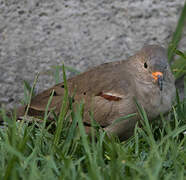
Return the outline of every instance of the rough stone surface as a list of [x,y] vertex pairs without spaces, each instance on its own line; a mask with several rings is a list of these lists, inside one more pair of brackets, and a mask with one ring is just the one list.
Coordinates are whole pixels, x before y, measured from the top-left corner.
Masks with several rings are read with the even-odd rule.
[[[145,44],[160,44],[165,47],[167,47],[174,31],[184,2],[183,0],[107,0],[36,0],[25,1],[21,0],[0,0],[0,94],[0,103],[10,107],[18,103],[23,97],[23,80],[33,83],[36,72],[42,72],[37,83],[37,89],[40,91],[54,84],[55,82],[52,76],[47,73],[55,65],[59,65],[63,62],[67,65],[79,70],[83,71],[89,67],[106,62],[124,59],[131,55]],[[186,37],[181,42],[183,50],[186,46]]]

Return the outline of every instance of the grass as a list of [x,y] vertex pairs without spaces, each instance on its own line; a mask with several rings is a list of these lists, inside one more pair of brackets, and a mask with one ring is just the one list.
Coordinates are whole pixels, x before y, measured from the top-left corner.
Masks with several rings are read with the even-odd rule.
[[[127,141],[121,142],[116,138],[112,137],[107,137],[105,133],[101,129],[97,132],[92,131],[92,137],[87,137],[82,121],[82,116],[84,107],[83,103],[78,104],[75,112],[72,106],[72,98],[69,98],[65,72],[63,67],[63,73],[65,90],[65,94],[62,103],[61,113],[58,117],[54,114],[57,126],[58,127],[54,129],[52,124],[46,127],[46,123],[50,112],[46,110],[43,123],[33,122],[31,125],[27,122],[24,123],[16,122],[16,115],[14,114],[11,119],[5,115],[5,111],[1,108],[1,115],[7,124],[6,128],[0,128],[0,179],[25,179],[29,180],[36,179],[67,179],[71,180],[76,179],[137,179],[150,180],[163,179],[167,180],[171,179],[186,180],[186,135],[183,133],[186,132],[186,99],[181,100],[178,92],[175,104],[166,116],[161,114],[158,118],[155,124],[149,124],[148,118],[143,108],[136,102],[141,119],[142,128],[136,126],[134,136]],[[175,53],[179,54],[179,58],[172,66],[175,77],[179,78],[184,75],[184,69],[182,65],[178,66],[178,61],[183,63],[186,59],[185,54],[176,49],[180,38],[183,25],[183,20],[186,16],[185,5],[177,28],[169,49],[169,57],[173,58]],[[29,94],[33,94],[34,90],[25,81],[25,102],[29,104],[30,98]],[[54,77],[57,83],[59,80],[59,69],[57,69]],[[185,96],[186,98],[186,78],[185,80]],[[49,99],[47,107],[49,107],[50,101]],[[72,119],[72,123],[69,123],[69,119]],[[178,71],[181,74],[177,75]],[[53,95],[52,93],[50,99]]]

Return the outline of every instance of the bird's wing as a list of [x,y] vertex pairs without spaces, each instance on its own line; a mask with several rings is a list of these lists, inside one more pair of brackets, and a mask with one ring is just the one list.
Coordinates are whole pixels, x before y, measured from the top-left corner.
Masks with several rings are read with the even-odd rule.
[[[110,122],[103,120],[108,118],[113,115],[112,110],[113,106],[115,106],[125,99],[128,95],[128,89],[129,83],[126,72],[121,78],[121,64],[125,63],[124,61],[118,62],[106,63],[100,66],[94,68],[86,72],[72,78],[67,81],[69,95],[72,95],[75,91],[74,101],[79,103],[82,99],[85,104],[85,118],[84,118],[87,123],[90,123],[89,112],[93,109],[95,120],[100,123],[101,126],[107,126]],[[62,99],[65,91],[64,87],[64,83],[60,83],[34,97],[31,101],[29,111],[28,111],[30,116],[43,116],[49,99],[53,90],[54,92],[53,96],[49,109],[54,109],[57,114],[61,110]],[[122,88],[123,86],[127,89]]]

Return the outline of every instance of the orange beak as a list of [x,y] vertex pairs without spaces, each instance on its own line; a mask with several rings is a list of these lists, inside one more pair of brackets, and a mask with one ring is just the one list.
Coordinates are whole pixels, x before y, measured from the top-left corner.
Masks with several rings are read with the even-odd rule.
[[153,71],[152,76],[156,83],[157,81],[158,83],[158,84],[160,88],[161,92],[163,88],[163,73],[161,72],[154,72]]

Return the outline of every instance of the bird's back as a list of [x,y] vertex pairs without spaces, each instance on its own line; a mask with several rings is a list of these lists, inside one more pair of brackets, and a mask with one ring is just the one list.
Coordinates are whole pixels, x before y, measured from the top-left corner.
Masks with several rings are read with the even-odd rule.
[[[68,89],[70,96],[75,92],[74,101],[74,105],[77,102],[84,101],[85,105],[85,111],[84,115],[86,123],[90,123],[89,113],[91,109],[94,113],[94,117],[96,121],[100,123],[100,125],[105,126],[111,123],[112,110],[113,106],[118,106],[120,102],[127,98],[130,90],[131,82],[131,77],[129,78],[130,74],[127,66],[125,61],[120,61],[116,62],[106,63],[96,67],[95,67],[81,74],[71,78],[67,80]],[[50,108],[51,109],[55,107],[57,113],[59,113],[65,89],[64,87],[64,83],[60,83],[45,91],[39,94],[32,99],[30,106],[29,115],[43,115],[50,96],[54,89],[54,95],[51,103]],[[110,121],[105,120],[110,118]]]

